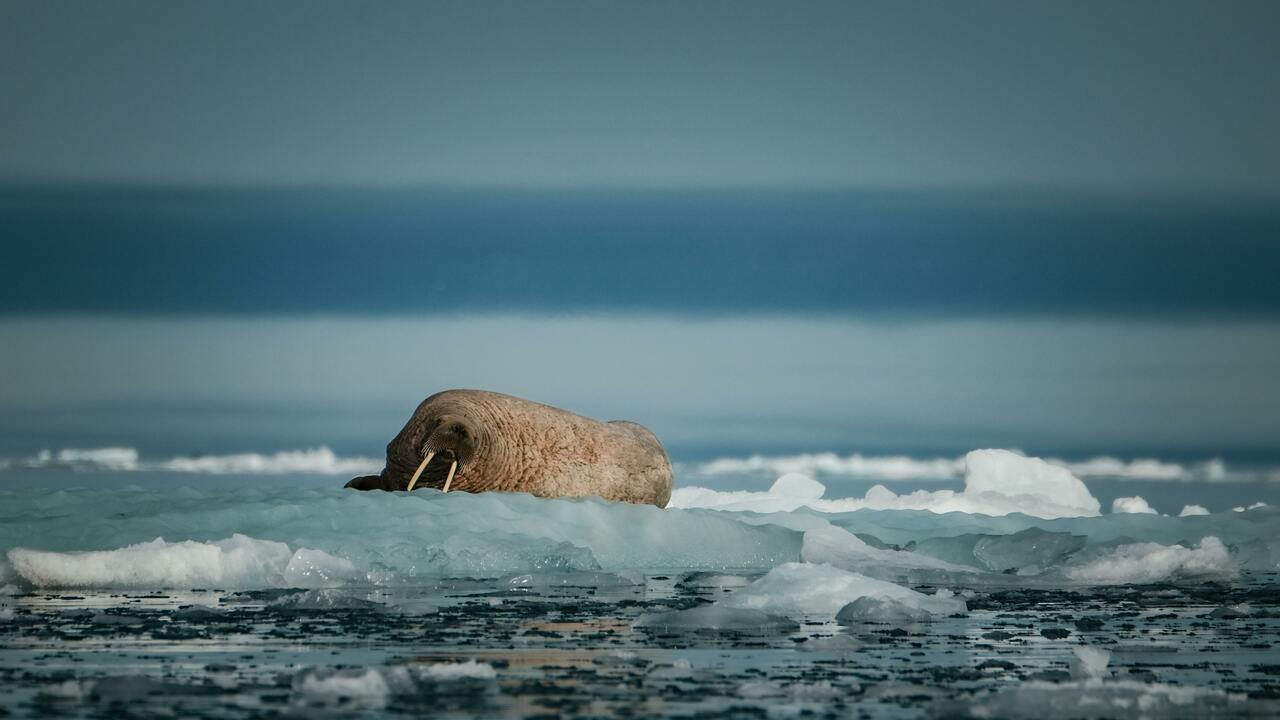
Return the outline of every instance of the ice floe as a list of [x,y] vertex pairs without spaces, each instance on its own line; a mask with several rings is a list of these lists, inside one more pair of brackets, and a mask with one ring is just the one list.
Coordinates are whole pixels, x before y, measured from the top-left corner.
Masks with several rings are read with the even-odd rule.
[[1098,515],[1101,506],[1081,481],[1064,468],[1004,450],[976,450],[965,456],[965,487],[960,493],[952,490],[920,491],[899,495],[880,484],[871,488],[863,498],[823,499],[821,495],[814,496],[818,482],[804,483],[805,493],[797,494],[789,489],[801,485],[792,475],[784,476],[785,484],[776,483],[768,492],[718,491],[700,487],[678,488],[673,494],[670,507],[779,512],[805,507],[825,512],[846,512],[863,509],[927,510],[938,513],[956,512],[1004,515],[1017,512],[1044,518]]
[[868,597],[885,599],[932,616],[966,612],[965,603],[953,596],[926,595],[900,585],[826,565],[809,563],[787,563],[777,567],[755,582],[716,601],[722,607],[747,609],[788,616],[809,615],[833,618],[846,606],[861,598]]
[[251,452],[217,455],[178,456],[160,459],[143,459],[137,449],[129,447],[112,447],[88,449],[62,449],[56,453],[45,449],[32,457],[0,460],[0,470],[62,468],[80,471],[131,472],[165,472],[222,475],[271,475],[294,474],[349,475],[375,473],[383,467],[382,459],[363,457],[341,457],[325,446],[312,448],[263,453]]
[[[302,570],[296,562],[297,555],[285,543],[261,540],[237,534],[225,540],[210,542],[183,541],[170,543],[161,538],[112,550],[73,552],[55,552],[18,548],[7,551],[8,560],[23,579],[37,587],[122,587],[149,588],[182,587],[296,587],[314,586],[318,577],[325,584],[336,584],[351,578],[356,570],[350,561],[313,550],[308,551]],[[316,565],[325,565],[327,573],[315,573]]]
[[1113,500],[1111,512],[1116,513],[1151,514],[1158,514],[1156,510],[1152,508],[1144,498],[1140,496],[1133,496],[1131,497],[1118,497]]
[[[829,452],[778,456],[753,455],[743,458],[721,458],[691,466],[690,470],[696,475],[715,476],[737,474],[798,474],[812,476],[850,477],[888,482],[961,478],[966,472],[965,458],[918,458],[906,456],[870,456],[857,453],[844,456]],[[1254,470],[1229,470],[1223,460],[1215,458],[1192,464],[1164,461],[1154,458],[1123,459],[1111,456],[1099,456],[1083,460],[1071,461],[1055,458],[1046,458],[1047,463],[1064,468],[1079,478],[1106,478],[1160,481],[1194,481],[1215,482],[1235,480],[1255,480],[1267,473]]]
[[1169,546],[1148,542],[1123,545],[1106,550],[1093,560],[1064,568],[1063,572],[1069,579],[1080,582],[1104,584],[1132,584],[1179,580],[1229,579],[1237,574],[1237,568],[1225,544],[1217,537],[1210,536],[1202,539],[1196,547]]

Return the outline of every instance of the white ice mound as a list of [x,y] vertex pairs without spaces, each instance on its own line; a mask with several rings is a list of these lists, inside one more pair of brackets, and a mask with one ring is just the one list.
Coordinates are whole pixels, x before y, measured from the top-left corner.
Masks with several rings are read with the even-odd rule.
[[1179,517],[1203,516],[1211,514],[1209,510],[1203,506],[1195,504],[1188,504],[1183,507],[1178,516]]
[[162,538],[113,550],[77,552],[53,552],[16,548],[7,553],[9,561],[22,578],[36,587],[86,588],[91,587],[188,588],[195,587],[236,588],[295,587],[321,587],[338,585],[355,575],[355,567],[348,561],[319,551],[303,549],[294,553],[285,543],[260,540],[238,534],[218,542],[166,542]]
[[933,616],[966,612],[965,603],[957,598],[919,593],[906,587],[826,565],[806,563],[787,563],[777,567],[750,585],[734,592],[715,604],[725,607],[748,609],[789,616],[812,615],[834,618],[843,607],[861,598],[868,597],[887,599]]
[[1172,581],[1191,581],[1233,578],[1237,573],[1237,568],[1225,544],[1217,537],[1210,536],[1202,539],[1194,549],[1177,545],[1168,546],[1149,542],[1124,545],[1108,549],[1092,560],[1062,569],[1065,576],[1074,581],[1098,584],[1137,584]]
[[821,498],[825,493],[826,488],[823,484],[805,475],[797,473],[787,473],[778,478],[770,488],[769,493],[776,495],[811,500]]
[[925,510],[937,513],[959,512],[1000,516],[1017,513],[1043,518],[1094,516],[1099,515],[1100,505],[1085,485],[1068,470],[1040,459],[1027,457],[1005,450],[974,450],[965,457],[965,489],[959,492],[951,490],[919,491],[900,496],[882,485],[873,486],[863,498],[823,499],[825,488],[819,481],[793,474],[785,475],[767,492],[722,492],[699,487],[677,488],[668,506],[676,508],[705,508],[736,511],[783,512],[803,507],[834,513],[865,509],[888,510]]
[[[1017,512],[1044,518],[1059,517],[1095,516],[1101,511],[1099,501],[1092,496],[1085,484],[1066,469],[1037,458],[1026,457],[1006,450],[990,449],[971,451],[966,457],[966,484],[963,496],[980,506],[997,507],[1007,504],[1016,508],[1003,512],[986,512],[985,514],[1000,515]],[[980,509],[967,512],[984,512]]]
[[1111,513],[1151,514],[1158,514],[1156,510],[1152,508],[1144,498],[1140,496],[1133,496],[1131,497],[1118,497],[1113,500]]

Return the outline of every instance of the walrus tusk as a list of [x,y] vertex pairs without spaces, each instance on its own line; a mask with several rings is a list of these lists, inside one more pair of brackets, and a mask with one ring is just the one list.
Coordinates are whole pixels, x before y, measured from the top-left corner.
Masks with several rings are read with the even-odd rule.
[[436,453],[433,451],[428,453],[413,475],[409,483],[406,491],[411,492],[416,484],[425,468]]
[[449,472],[442,491],[446,494],[448,492],[458,464],[457,460],[454,460],[451,464]]

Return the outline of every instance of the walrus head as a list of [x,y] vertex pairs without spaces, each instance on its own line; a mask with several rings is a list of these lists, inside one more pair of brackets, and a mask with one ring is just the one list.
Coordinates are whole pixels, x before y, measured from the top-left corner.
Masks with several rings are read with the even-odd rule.
[[411,421],[388,446],[387,465],[380,475],[357,477],[347,483],[346,487],[363,490],[378,489],[411,491],[418,486],[435,486],[448,493],[456,472],[475,460],[483,442],[482,433],[475,423],[459,414],[447,413],[421,418],[420,422]]

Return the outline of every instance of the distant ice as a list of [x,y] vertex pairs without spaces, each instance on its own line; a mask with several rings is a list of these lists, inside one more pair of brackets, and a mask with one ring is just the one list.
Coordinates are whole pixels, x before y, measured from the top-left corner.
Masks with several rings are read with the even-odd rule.
[[1180,517],[1201,516],[1210,514],[1208,509],[1200,505],[1192,504],[1188,504],[1183,507],[1178,516]]
[[1074,581],[1104,584],[1134,584],[1178,580],[1230,579],[1237,574],[1237,568],[1225,544],[1217,537],[1209,536],[1202,539],[1196,547],[1190,548],[1177,545],[1169,546],[1148,542],[1123,545],[1109,549],[1096,558],[1083,564],[1065,567],[1064,574]]
[[200,474],[226,475],[230,474],[253,475],[301,474],[354,475],[376,473],[383,467],[383,460],[364,457],[339,457],[327,446],[306,449],[280,451],[273,453],[241,453],[222,455],[178,456],[165,459],[145,460],[135,448],[115,447],[91,449],[64,449],[54,453],[46,449],[33,457],[0,461],[0,470],[52,468],[59,467],[82,471],[134,472],[161,471]]
[[1156,510],[1152,508],[1144,498],[1140,496],[1133,496],[1131,497],[1118,497],[1113,500],[1111,512],[1116,513],[1149,514],[1158,514]]
[[1244,512],[1267,507],[1267,503],[1263,502],[1256,502],[1248,506],[1239,506],[1231,508],[1235,512]]
[[[697,465],[692,468],[695,474],[710,476],[732,474],[798,474],[812,476],[839,476],[891,482],[913,480],[955,479],[965,476],[966,466],[965,458],[916,458],[905,456],[868,456],[857,453],[845,456],[825,452],[782,456],[753,455],[745,458],[721,458]],[[1045,462],[1066,469],[1078,478],[1111,478],[1160,481],[1220,481],[1257,479],[1255,472],[1231,472],[1221,459],[1216,458],[1193,464],[1185,464],[1150,458],[1125,460],[1111,456],[1100,456],[1079,461],[1047,458]]]
[[[781,512],[806,507],[826,512],[846,512],[865,508],[927,510],[938,513],[957,512],[1003,515],[1016,512],[1043,518],[1099,515],[1100,506],[1082,482],[1068,471],[1036,458],[1029,458],[1004,450],[976,450],[965,457],[965,489],[959,493],[951,490],[923,491],[899,495],[880,485],[871,488],[863,498],[825,499],[812,494],[821,483],[806,484],[807,493],[802,495],[781,493],[772,488],[769,492],[717,491],[699,487],[682,487],[673,492],[670,507],[695,507],[763,512]],[[791,479],[788,486],[799,482]]]

